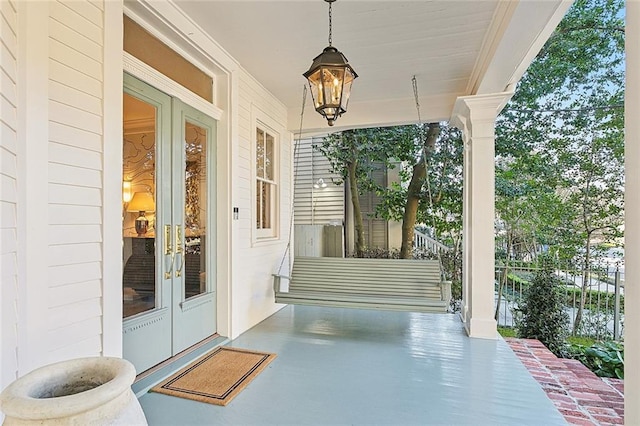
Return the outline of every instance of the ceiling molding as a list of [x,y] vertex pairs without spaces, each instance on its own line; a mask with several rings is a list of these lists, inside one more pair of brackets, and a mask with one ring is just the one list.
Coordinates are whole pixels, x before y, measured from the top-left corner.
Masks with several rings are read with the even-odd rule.
[[513,89],[533,60],[572,4],[574,0],[558,0],[556,1],[522,1],[518,3],[508,26],[504,32],[488,67],[475,92],[476,94],[500,92]]
[[477,91],[482,79],[485,75],[505,32],[509,25],[517,6],[518,1],[504,1],[497,4],[491,23],[486,33],[474,67],[465,92],[470,95],[475,94]]

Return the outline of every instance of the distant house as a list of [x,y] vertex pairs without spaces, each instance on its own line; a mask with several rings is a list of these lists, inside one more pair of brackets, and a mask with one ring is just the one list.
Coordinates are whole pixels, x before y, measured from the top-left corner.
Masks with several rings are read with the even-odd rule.
[[[331,172],[329,161],[313,146],[321,143],[322,137],[301,140],[293,164],[296,170],[294,215],[296,251],[299,255],[348,255],[354,251],[354,230],[353,207],[349,188],[342,183],[340,176]],[[380,198],[372,191],[359,196],[362,215],[366,246],[370,248],[399,249],[401,242],[401,223],[375,217],[376,208]],[[372,177],[377,184],[387,187],[393,181],[399,181],[397,170],[388,170],[382,165],[373,166]],[[340,235],[341,241],[336,242],[335,235]],[[336,244],[342,245],[342,250],[337,250]]]

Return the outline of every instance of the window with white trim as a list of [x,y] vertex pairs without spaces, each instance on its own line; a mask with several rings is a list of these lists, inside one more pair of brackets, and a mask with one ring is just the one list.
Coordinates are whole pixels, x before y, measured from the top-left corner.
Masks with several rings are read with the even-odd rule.
[[277,140],[273,133],[259,125],[256,128],[256,141],[255,145],[256,165],[256,211],[256,223],[257,237],[261,238],[276,237],[276,219],[277,207],[276,146]]

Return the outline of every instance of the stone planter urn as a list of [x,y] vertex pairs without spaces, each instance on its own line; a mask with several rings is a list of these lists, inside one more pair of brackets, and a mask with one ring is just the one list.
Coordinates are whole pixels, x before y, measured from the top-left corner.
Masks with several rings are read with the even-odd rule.
[[0,409],[5,415],[4,426],[19,425],[147,425],[146,419],[139,403],[131,389],[136,374],[135,369],[131,363],[123,359],[110,357],[89,357],[70,360],[52,364],[34,370],[9,385],[0,395]]

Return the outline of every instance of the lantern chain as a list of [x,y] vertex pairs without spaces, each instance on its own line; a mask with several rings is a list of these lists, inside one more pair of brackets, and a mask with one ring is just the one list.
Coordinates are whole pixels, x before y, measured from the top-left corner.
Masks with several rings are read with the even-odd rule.
[[328,38],[329,46],[332,46],[332,2],[334,1],[329,1],[329,34]]

